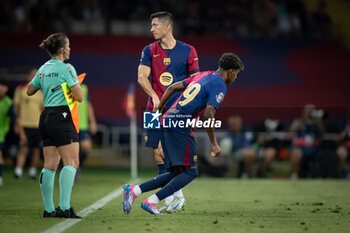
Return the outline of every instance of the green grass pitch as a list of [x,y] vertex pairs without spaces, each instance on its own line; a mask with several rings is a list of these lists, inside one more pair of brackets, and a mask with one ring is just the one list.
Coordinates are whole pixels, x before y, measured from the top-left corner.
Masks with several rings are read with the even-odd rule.
[[[250,180],[198,178],[183,190],[187,200],[187,206],[180,213],[161,216],[152,216],[140,208],[140,202],[152,193],[143,194],[136,199],[130,215],[126,216],[122,214],[122,195],[89,215],[81,221],[64,232],[71,233],[144,232],[155,232],[172,233],[189,232],[193,233],[206,232],[245,232],[264,232],[268,233],[295,232],[349,232],[350,226],[350,186],[349,181],[333,180],[299,180],[295,181],[285,180]],[[26,176],[21,180],[14,180],[11,169],[6,169],[4,175],[4,186],[0,188],[0,232],[9,233],[27,233],[42,232],[63,221],[62,219],[42,219],[43,206],[38,182],[29,181]],[[72,196],[72,205],[78,212],[105,196],[129,180],[129,174],[127,170],[105,168],[95,169],[90,168],[83,170],[81,181],[75,184]],[[56,175],[55,194],[54,200],[56,205],[58,204],[58,175]],[[152,177],[156,173],[146,172],[140,172],[143,180]]]

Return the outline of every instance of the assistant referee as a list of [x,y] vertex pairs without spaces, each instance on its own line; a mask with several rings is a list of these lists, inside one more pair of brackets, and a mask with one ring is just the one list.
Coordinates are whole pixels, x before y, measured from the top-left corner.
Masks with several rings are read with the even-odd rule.
[[[76,171],[79,166],[79,145],[77,132],[73,123],[69,108],[60,85],[66,82],[68,86],[71,90],[75,99],[80,102],[84,99],[74,67],[68,63],[64,63],[70,56],[70,46],[68,37],[62,33],[54,33],[47,38],[40,44],[40,48],[45,49],[49,54],[51,59],[41,66],[32,81],[28,84],[27,93],[30,96],[36,93],[40,88],[43,92],[45,108],[41,114],[39,123],[40,135],[43,141],[44,165],[40,177],[40,187],[45,208],[43,216],[45,218],[50,217],[79,218],[70,206],[70,199]],[[60,173],[59,181],[60,191],[60,199],[58,208],[56,210],[53,202],[53,194],[55,174],[61,158],[64,166]]]

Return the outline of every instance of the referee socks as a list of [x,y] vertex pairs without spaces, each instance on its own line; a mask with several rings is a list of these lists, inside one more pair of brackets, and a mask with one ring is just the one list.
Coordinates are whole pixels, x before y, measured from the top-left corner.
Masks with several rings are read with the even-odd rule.
[[41,192],[45,209],[46,211],[50,213],[50,212],[55,211],[55,209],[53,201],[53,191],[54,189],[55,171],[48,170],[44,168],[43,168],[39,179]]
[[76,171],[76,169],[72,166],[64,166],[61,171],[60,174],[59,182],[60,188],[60,198],[59,207],[63,210],[69,210],[70,208],[70,200],[72,189],[74,182]]

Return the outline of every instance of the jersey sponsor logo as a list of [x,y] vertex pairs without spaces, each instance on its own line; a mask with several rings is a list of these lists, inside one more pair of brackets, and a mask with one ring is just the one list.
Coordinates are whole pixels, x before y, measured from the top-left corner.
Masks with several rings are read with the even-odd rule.
[[154,54],[153,57],[157,57],[161,55],[162,54]]
[[41,72],[39,76],[40,80],[42,78],[49,78],[58,77],[59,75],[60,74],[56,72],[52,72],[50,73],[46,73],[48,74],[42,73]]
[[224,97],[224,93],[222,92],[221,92],[217,95],[216,96],[216,100],[218,103],[222,102],[222,101]]
[[172,74],[168,72],[165,72],[161,74],[160,77],[160,83],[165,86],[168,86],[172,84],[173,82],[173,76]]
[[163,60],[163,64],[167,66],[170,65],[171,61],[171,58],[164,58]]

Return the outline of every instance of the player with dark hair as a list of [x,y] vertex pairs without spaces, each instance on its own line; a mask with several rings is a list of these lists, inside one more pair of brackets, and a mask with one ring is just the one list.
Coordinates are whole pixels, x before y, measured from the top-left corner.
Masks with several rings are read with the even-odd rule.
[[97,131],[97,125],[93,106],[91,102],[88,90],[88,86],[85,84],[81,84],[81,88],[83,95],[83,101],[78,104],[79,118],[79,135],[78,133],[80,147],[79,154],[79,163],[80,167],[76,174],[76,181],[80,181],[80,173],[86,159],[88,155],[92,148],[92,143],[90,135],[95,135]]
[[[28,84],[27,93],[30,96],[35,94],[40,88],[43,92],[45,108],[40,117],[39,128],[41,137],[43,142],[44,162],[44,167],[40,175],[40,186],[45,209],[43,217],[79,218],[70,206],[70,198],[76,172],[79,166],[79,144],[77,132],[72,120],[71,114],[63,92],[60,87],[65,81],[72,92],[75,99],[80,102],[84,99],[74,67],[68,63],[64,63],[70,56],[70,47],[69,40],[65,34],[61,33],[54,33],[41,43],[40,47],[46,50],[52,58],[41,66],[32,81]],[[59,180],[60,190],[60,200],[58,208],[55,209],[53,201],[53,194],[55,174],[61,158],[64,166],[61,171]]]
[[15,178],[20,179],[23,174],[23,170],[29,150],[31,151],[31,162],[29,170],[29,178],[34,180],[36,177],[36,172],[40,159],[40,151],[41,145],[40,132],[38,127],[40,115],[43,109],[43,95],[41,91],[39,91],[34,95],[30,97],[26,94],[26,88],[27,84],[31,81],[37,72],[37,69],[31,69],[27,76],[27,83],[20,85],[16,88],[13,101],[14,101],[14,108],[23,127],[29,143],[19,145],[20,147],[17,157],[16,166],[14,172]]
[[[134,186],[127,184],[123,186],[123,210],[124,214],[129,214],[133,203],[136,197],[143,193],[162,187],[159,191],[143,201],[141,207],[150,213],[158,215],[162,214],[157,207],[157,203],[171,194],[184,187],[197,177],[198,173],[197,168],[197,154],[196,145],[191,127],[186,128],[174,127],[164,128],[163,126],[161,139],[165,156],[168,163],[168,171],[154,178],[139,185]],[[181,95],[165,113],[162,117],[163,122],[172,119],[179,119],[179,116],[186,116],[186,120],[194,118],[205,108],[203,116],[204,120],[213,120],[216,112],[223,101],[227,88],[226,86],[234,82],[240,70],[244,70],[244,66],[238,56],[232,53],[224,53],[220,59],[219,63],[219,67],[217,71],[211,71],[203,72],[172,85],[167,89],[162,98],[159,105],[161,111],[168,99],[176,92],[183,91]],[[220,156],[221,150],[217,142],[213,127],[208,127],[207,132],[211,143],[212,151],[211,156],[216,157]]]
[[[138,82],[146,93],[150,97],[148,101],[146,111],[151,111],[158,108],[159,104],[159,100],[163,95],[167,87],[176,82],[181,81],[199,72],[198,57],[194,47],[175,39],[173,35],[174,21],[173,16],[168,12],[158,12],[150,15],[151,25],[151,31],[156,41],[152,43],[144,48],[141,57],[140,64],[138,68]],[[145,132],[145,146],[153,148],[156,162],[158,167],[158,174],[163,174],[166,170],[166,166],[163,159],[164,155],[160,141],[160,133],[156,130],[149,130]],[[165,200],[165,209],[169,206],[176,206],[180,209],[185,202],[181,189],[179,191]],[[166,103],[165,108],[168,109],[175,101],[180,94],[174,94]]]
[[4,161],[3,160],[2,150],[3,152],[5,142],[5,138],[10,128],[11,121],[15,121],[15,132],[19,133],[20,139],[20,144],[25,144],[27,143],[27,139],[24,131],[16,114],[14,110],[14,106],[12,100],[6,95],[8,90],[9,85],[8,81],[2,78],[0,78],[0,186],[4,185],[3,184],[2,175]]

